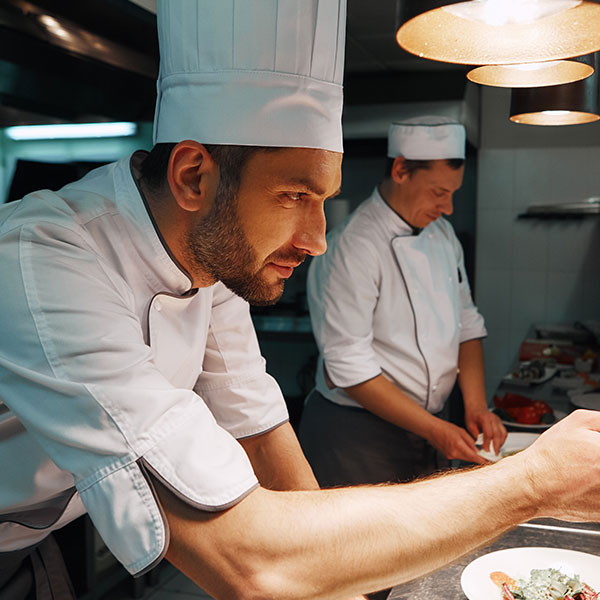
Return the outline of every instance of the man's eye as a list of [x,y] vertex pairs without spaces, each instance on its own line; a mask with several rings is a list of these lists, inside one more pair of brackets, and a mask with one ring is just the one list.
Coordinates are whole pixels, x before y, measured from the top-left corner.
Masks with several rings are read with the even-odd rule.
[[301,192],[286,192],[281,195],[281,202],[284,206],[289,207],[294,207],[303,199],[306,194]]

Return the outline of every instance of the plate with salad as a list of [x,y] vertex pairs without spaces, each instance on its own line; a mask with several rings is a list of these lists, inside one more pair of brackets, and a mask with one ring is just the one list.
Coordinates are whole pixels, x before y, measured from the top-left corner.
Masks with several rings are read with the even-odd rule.
[[474,560],[464,569],[461,578],[462,589],[469,600],[600,600],[600,556],[567,549],[542,547],[522,547],[508,549],[489,553]]

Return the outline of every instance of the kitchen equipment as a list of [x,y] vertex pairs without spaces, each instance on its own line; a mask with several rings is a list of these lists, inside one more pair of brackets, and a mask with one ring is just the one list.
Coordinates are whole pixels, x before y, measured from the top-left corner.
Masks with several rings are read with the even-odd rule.
[[570,395],[570,400],[573,405],[580,408],[591,410],[600,410],[600,392],[590,392],[586,393],[581,393]]

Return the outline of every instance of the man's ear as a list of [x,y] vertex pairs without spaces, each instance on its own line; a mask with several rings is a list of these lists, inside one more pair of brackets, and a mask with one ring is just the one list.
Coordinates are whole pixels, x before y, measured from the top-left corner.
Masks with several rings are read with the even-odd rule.
[[186,140],[177,144],[171,153],[168,166],[168,181],[170,189],[176,202],[182,209],[192,212],[208,209],[216,192],[219,178],[219,168],[204,145],[192,140]]
[[406,182],[410,175],[406,169],[405,162],[405,158],[402,156],[397,156],[394,160],[391,171],[391,177],[395,183],[402,184]]

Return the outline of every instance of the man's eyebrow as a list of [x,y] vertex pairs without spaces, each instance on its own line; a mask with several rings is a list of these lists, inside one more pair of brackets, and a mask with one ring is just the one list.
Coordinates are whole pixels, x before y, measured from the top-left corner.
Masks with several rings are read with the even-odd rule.
[[[301,187],[305,188],[309,192],[318,196],[322,196],[326,194],[327,191],[310,179],[299,177],[301,178],[294,178],[286,179],[285,182],[286,185]],[[327,197],[329,199],[334,197],[340,194],[342,188],[338,188],[335,192]]]

